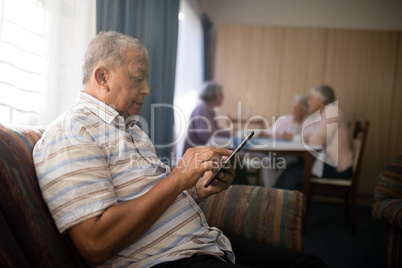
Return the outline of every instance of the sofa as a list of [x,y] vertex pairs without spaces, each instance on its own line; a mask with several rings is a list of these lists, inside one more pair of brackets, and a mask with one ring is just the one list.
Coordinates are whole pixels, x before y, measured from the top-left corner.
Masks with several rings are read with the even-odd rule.
[[[0,125],[0,178],[1,182],[0,193],[0,267],[90,267],[76,251],[68,235],[61,235],[57,229],[47,207],[42,198],[33,164],[31,153],[34,145],[40,138],[44,131],[43,127],[28,126]],[[249,240],[262,242],[298,250],[302,250],[302,224],[305,211],[304,195],[299,192],[244,185],[233,185],[228,190],[209,198],[200,204],[210,225],[218,227],[226,234]]]
[[402,267],[402,153],[396,157],[388,164],[385,167],[379,176],[379,179],[374,192],[375,202],[372,209],[372,214],[373,218],[384,223],[386,226],[386,234],[385,253],[386,251],[385,267],[392,268]]

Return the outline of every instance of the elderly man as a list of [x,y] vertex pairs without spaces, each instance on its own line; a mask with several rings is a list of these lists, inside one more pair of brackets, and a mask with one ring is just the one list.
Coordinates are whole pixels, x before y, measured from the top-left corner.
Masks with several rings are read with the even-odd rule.
[[[206,264],[213,267],[234,266],[235,259],[230,241],[218,229],[208,226],[197,202],[228,188],[234,178],[234,171],[232,166],[207,188],[202,187],[216,169],[216,163],[227,157],[232,151],[214,147],[201,147],[188,150],[179,163],[172,171],[158,159],[152,144],[146,134],[135,124],[145,97],[150,94],[147,79],[149,72],[147,49],[136,39],[113,31],[98,34],[90,43],[84,59],[83,70],[84,92],[79,93],[75,105],[51,124],[35,147],[33,153],[36,171],[43,196],[60,231],[69,235],[78,251],[89,263],[113,267],[133,267],[168,266],[199,267]],[[306,257],[300,252],[286,251],[284,258],[289,256]]]
[[298,94],[294,96],[292,107],[292,113],[290,114],[279,117],[275,123],[268,131],[268,135],[273,137],[273,138],[286,140],[290,141],[291,140],[299,140],[296,136],[300,136],[299,137],[301,143],[302,126],[308,115],[308,99],[305,95]]

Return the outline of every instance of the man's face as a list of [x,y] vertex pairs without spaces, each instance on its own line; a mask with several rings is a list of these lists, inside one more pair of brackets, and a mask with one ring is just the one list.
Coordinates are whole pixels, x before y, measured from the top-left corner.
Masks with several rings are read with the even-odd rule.
[[139,51],[131,50],[126,53],[126,64],[123,65],[110,72],[108,84],[110,90],[108,98],[106,102],[122,115],[125,119],[130,116],[139,114],[141,107],[144,102],[144,98],[150,94],[150,91],[147,80],[149,73],[149,66],[147,57]]
[[310,112],[314,112],[320,109],[320,107],[324,105],[324,102],[316,97],[312,92],[309,97],[309,101],[308,101]]
[[302,103],[298,101],[294,101],[292,107],[292,114],[294,118],[300,120],[304,118],[305,114],[305,108],[304,108]]

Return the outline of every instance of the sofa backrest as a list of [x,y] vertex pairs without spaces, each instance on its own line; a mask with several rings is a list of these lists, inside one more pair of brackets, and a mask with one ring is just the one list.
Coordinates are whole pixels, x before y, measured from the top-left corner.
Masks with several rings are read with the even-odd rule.
[[0,125],[0,179],[1,183],[0,190],[0,267],[89,267],[78,254],[68,236],[60,234],[41,195],[32,159],[32,150],[34,145],[42,136],[44,129],[39,127],[22,127]]

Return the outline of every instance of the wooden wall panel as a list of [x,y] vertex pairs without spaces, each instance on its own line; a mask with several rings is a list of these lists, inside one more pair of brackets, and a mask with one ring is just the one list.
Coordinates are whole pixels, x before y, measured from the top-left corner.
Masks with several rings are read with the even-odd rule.
[[285,28],[284,50],[282,55],[280,88],[279,86],[280,96],[278,100],[280,105],[277,113],[281,115],[290,113],[292,100],[295,94],[308,94],[311,87],[317,84],[321,84],[324,77],[325,50],[326,34],[326,30],[320,29],[296,28]]
[[238,100],[239,101],[244,100],[244,93],[247,89],[248,75],[248,53],[250,45],[250,34],[251,26],[234,26],[228,25],[221,28],[219,38],[217,44],[217,51],[219,51],[219,55],[216,59],[214,79],[218,82],[222,84],[224,93],[224,101],[222,107],[220,107],[218,114],[222,113],[236,118]]
[[217,43],[217,50],[220,53],[215,62],[215,68],[214,79],[223,85],[225,97],[222,107],[219,109],[218,114],[224,114],[236,118],[238,117],[237,112],[238,103],[241,102],[242,112],[242,119],[246,119],[250,111],[252,115],[260,115],[269,118],[269,123],[272,123],[271,116],[276,115],[280,104],[276,101],[279,97],[279,85],[280,69],[283,29],[279,27],[272,28],[253,26],[225,25],[220,28],[220,33]]
[[396,58],[396,66],[395,73],[392,99],[392,103],[391,121],[389,130],[388,156],[384,161],[388,162],[396,156],[402,153],[402,34],[400,31],[398,34],[398,54]]
[[251,44],[249,54],[248,77],[249,78],[247,90],[245,92],[245,109],[251,109],[251,115],[261,115],[269,119],[269,123],[272,124],[271,116],[277,113],[279,107],[279,103],[275,101],[279,98],[279,89],[280,66],[282,51],[283,28],[269,28],[260,26],[251,30]]
[[325,79],[325,83],[331,85],[335,90],[340,107],[352,127],[352,122],[358,119],[368,119],[372,123],[368,138],[366,151],[362,168],[362,179],[359,186],[360,192],[371,194],[377,179],[377,175],[388,154],[388,142],[386,129],[389,129],[390,123],[393,83],[395,65],[397,32],[346,30],[329,30]]
[[394,76],[396,67],[395,62],[397,54],[397,40],[398,34],[395,32],[365,31],[362,37],[364,45],[361,50],[361,69],[359,79],[359,87],[358,96],[355,101],[357,109],[357,114],[362,116],[371,122],[362,168],[361,175],[362,180],[359,186],[360,192],[368,193],[372,193],[375,185],[378,179],[379,170],[388,162],[388,143],[389,133],[386,131],[390,128],[392,113],[392,104]]
[[362,54],[360,53],[361,49],[364,45],[364,41],[362,37],[363,33],[362,31],[352,30],[328,30],[327,50],[325,72],[324,83],[330,85],[334,88],[340,109],[342,110],[351,127],[353,121],[357,118],[356,101],[358,95]]

